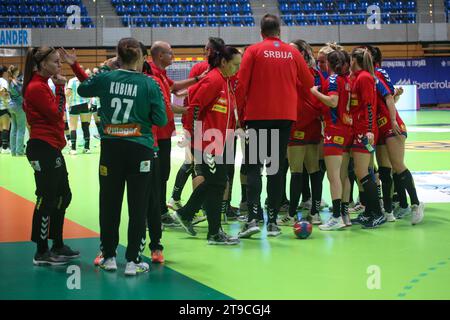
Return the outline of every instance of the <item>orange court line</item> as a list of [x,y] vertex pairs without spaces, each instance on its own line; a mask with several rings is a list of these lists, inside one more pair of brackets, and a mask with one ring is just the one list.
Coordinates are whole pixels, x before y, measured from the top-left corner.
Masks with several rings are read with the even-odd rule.
[[[20,196],[1,187],[0,188],[0,242],[14,242],[31,241],[32,219],[35,203],[32,202]],[[65,219],[64,226],[64,239],[87,238],[97,237],[100,235],[70,220]]]

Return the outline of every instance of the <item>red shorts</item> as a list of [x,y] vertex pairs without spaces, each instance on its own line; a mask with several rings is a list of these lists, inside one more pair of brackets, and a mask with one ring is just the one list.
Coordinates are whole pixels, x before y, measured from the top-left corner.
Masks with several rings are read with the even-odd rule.
[[289,146],[302,145],[315,144],[319,144],[322,138],[321,131],[321,120],[315,119],[307,125],[303,126],[299,121],[292,125],[289,141]]
[[339,128],[326,127],[324,133],[324,143],[323,148],[324,156],[338,156],[343,154],[349,152],[353,142],[353,136],[352,131],[350,127],[337,127]]
[[[375,151],[375,145],[371,145],[372,149],[373,150],[369,150],[366,146],[366,140],[365,142],[367,132],[363,132],[359,131],[360,132],[354,132],[353,138],[353,142],[351,148],[353,152],[365,153],[369,154]],[[378,132],[374,132],[374,141],[376,142],[378,138]]]
[[[392,128],[391,120],[390,120],[389,116],[386,116],[382,115],[377,119],[378,129],[379,133],[377,141],[377,145],[382,145],[386,144],[386,139],[396,136]],[[396,119],[398,124],[401,130],[401,134],[407,137],[407,130],[405,125],[397,112]]]

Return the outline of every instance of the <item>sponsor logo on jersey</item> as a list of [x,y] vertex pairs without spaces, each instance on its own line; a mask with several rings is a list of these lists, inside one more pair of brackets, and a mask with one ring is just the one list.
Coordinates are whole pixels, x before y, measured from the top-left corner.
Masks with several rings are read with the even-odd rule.
[[227,107],[219,104],[215,104],[212,108],[212,111],[214,111],[222,113],[227,113]]
[[106,166],[102,165],[100,165],[99,170],[100,175],[103,176],[108,176],[108,170]]
[[343,117],[342,122],[343,120],[343,123],[347,125],[351,125],[353,124],[353,120],[351,115],[347,113],[344,113],[342,117]]
[[137,137],[142,136],[141,131],[141,126],[138,124],[109,124],[105,126],[104,131],[105,134],[110,136],[125,137]]
[[62,161],[61,157],[57,157],[59,158],[56,158],[55,164],[55,168],[58,168],[62,166]]
[[378,127],[381,127],[387,124],[388,121],[386,117],[382,117],[377,120]]
[[149,160],[145,160],[147,161],[141,161],[140,166],[140,172],[150,172],[151,165],[151,161]]
[[40,164],[39,161],[30,161],[30,164],[35,171],[40,172],[41,170]]
[[344,144],[344,137],[340,136],[334,136],[333,138],[333,142],[337,144],[342,145]]
[[301,131],[295,131],[294,134],[294,138],[296,139],[303,140],[305,135],[305,132]]

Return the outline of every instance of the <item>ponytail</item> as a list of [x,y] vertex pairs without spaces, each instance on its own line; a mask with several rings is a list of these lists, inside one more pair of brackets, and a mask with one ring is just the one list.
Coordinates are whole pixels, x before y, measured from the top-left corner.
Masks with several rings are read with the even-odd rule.
[[333,51],[327,55],[327,60],[331,70],[335,73],[338,74],[342,74],[343,72],[344,66],[346,62],[345,56],[343,52],[344,51]]
[[369,72],[373,77],[375,76],[374,71],[374,66],[371,54],[370,54],[369,50],[366,49],[363,56],[363,69]]
[[314,58],[312,49],[310,45],[305,41],[301,39],[298,39],[291,42],[291,43],[295,44],[300,52],[301,52],[303,56],[305,61],[309,67],[313,67],[317,64]]
[[239,50],[233,47],[229,46],[221,46],[216,48],[219,50],[214,49],[212,53],[208,58],[208,63],[211,69],[218,67],[221,65],[222,59],[225,59],[227,62],[232,60],[234,55],[239,54],[240,54]]
[[35,53],[36,55],[37,48],[29,48],[26,56],[25,63],[23,80],[22,95],[25,96],[26,89],[33,75],[34,71],[36,71],[37,67],[36,62],[34,58]]
[[368,72],[374,77],[374,69],[372,57],[370,51],[365,47],[358,47],[352,50],[352,58],[355,59],[360,68]]
[[23,82],[22,95],[24,96],[27,87],[32,77],[34,72],[40,70],[40,64],[52,53],[57,51],[52,47],[36,47],[34,48],[29,48],[26,55],[24,73]]

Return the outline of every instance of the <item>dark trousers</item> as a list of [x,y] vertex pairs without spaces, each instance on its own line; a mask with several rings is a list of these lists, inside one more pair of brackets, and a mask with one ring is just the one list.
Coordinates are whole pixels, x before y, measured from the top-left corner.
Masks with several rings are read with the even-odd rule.
[[158,154],[159,159],[160,190],[160,198],[161,214],[168,212],[167,204],[167,183],[169,179],[171,168],[171,139],[164,139],[162,140],[158,140],[158,145],[159,149]]
[[114,139],[102,139],[101,144],[101,149],[99,173],[100,187],[100,231],[101,247],[105,258],[114,257],[119,240],[119,229],[125,182],[127,187],[128,212],[129,216],[128,231],[128,243],[126,254],[127,261],[140,262],[140,255],[145,247],[146,219],[149,202],[151,175],[151,163],[153,159],[153,150],[140,144],[124,140]]
[[26,152],[29,161],[34,170],[34,174],[36,186],[36,192],[37,200],[33,215],[32,232],[31,240],[35,242],[42,247],[47,248],[47,238],[52,239],[62,245],[63,228],[65,212],[71,201],[72,196],[68,180],[68,174],[65,161],[61,151],[53,147],[46,142],[36,139],[32,139],[28,141]]
[[220,161],[214,155],[206,155],[201,159],[196,159],[195,161],[194,170],[197,176],[202,176],[206,180],[202,183],[194,190],[185,206],[178,211],[183,217],[190,220],[194,217],[195,213],[199,211],[202,205],[207,214],[208,226],[208,236],[211,235],[217,234],[221,228],[221,204],[227,180],[227,165]]
[[151,169],[151,192],[149,198],[149,204],[147,212],[147,224],[149,232],[150,240],[150,250],[163,250],[163,247],[160,242],[162,235],[161,213],[160,196],[160,161],[157,150],[155,151]]
[[[287,147],[292,121],[286,120],[262,120],[260,121],[250,121],[246,122],[246,130],[256,132],[256,141],[246,141],[245,156],[244,160],[247,165],[247,201],[249,208],[249,221],[256,218],[257,211],[250,208],[257,208],[260,204],[260,197],[262,189],[262,182],[261,173],[265,162],[271,156],[272,144],[277,146],[275,151],[278,155],[278,163],[272,163],[268,166],[279,166],[275,174],[267,175],[268,209],[269,207],[269,222],[275,222],[281,203],[282,197],[283,167],[287,152]],[[278,141],[272,141],[271,134],[273,130],[278,130],[279,136]],[[263,136],[261,130],[267,129],[266,142],[263,146],[260,142]],[[260,156],[260,148],[265,146],[267,157]],[[258,163],[253,163],[255,159]],[[257,152],[256,156],[253,152]]]

